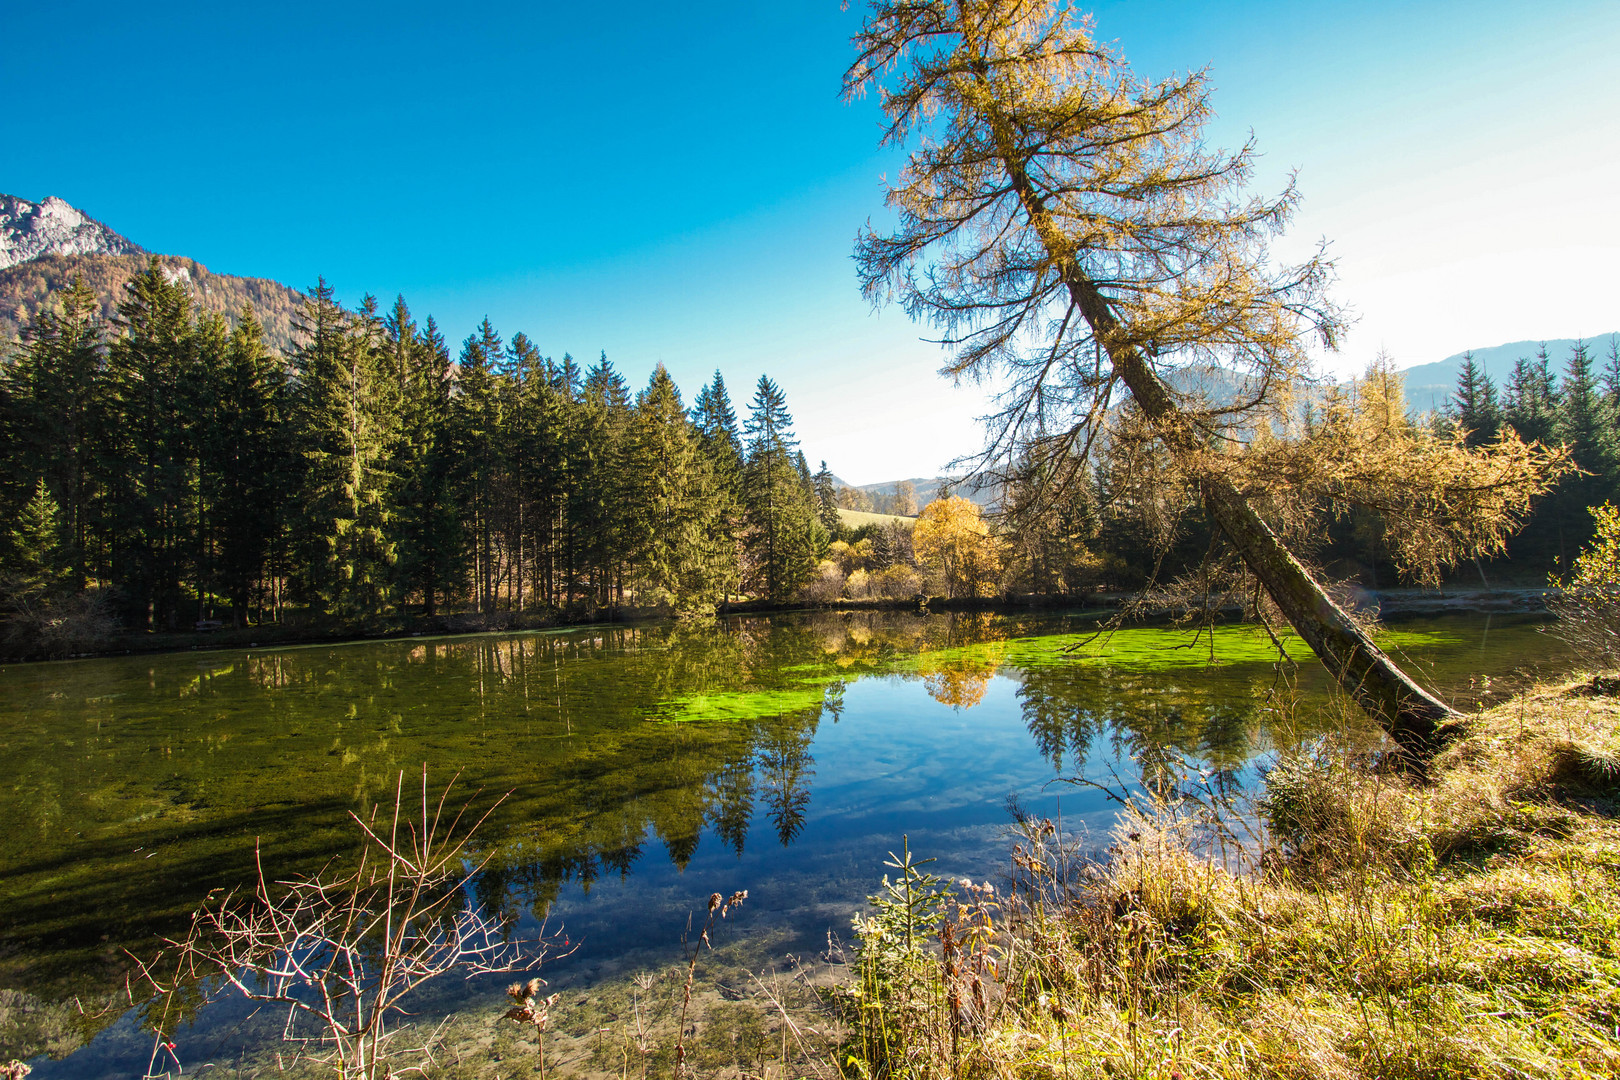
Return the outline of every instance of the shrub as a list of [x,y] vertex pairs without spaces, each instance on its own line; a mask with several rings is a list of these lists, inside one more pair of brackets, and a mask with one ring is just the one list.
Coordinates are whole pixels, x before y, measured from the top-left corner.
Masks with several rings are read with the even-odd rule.
[[1554,578],[1551,583],[1557,591],[1548,601],[1548,607],[1558,618],[1553,632],[1565,640],[1583,662],[1595,668],[1620,667],[1620,510],[1608,502],[1591,510],[1596,523],[1596,534],[1592,542],[1577,558],[1568,581]]

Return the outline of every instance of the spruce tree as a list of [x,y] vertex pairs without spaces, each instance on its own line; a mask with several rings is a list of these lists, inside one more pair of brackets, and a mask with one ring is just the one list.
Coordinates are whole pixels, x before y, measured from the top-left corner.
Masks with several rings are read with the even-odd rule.
[[[58,297],[58,307],[42,310],[27,331],[15,363],[3,369],[10,421],[4,434],[6,467],[0,485],[42,476],[61,512],[71,581],[76,589],[83,589],[91,578],[101,544],[98,524],[102,490],[98,448],[103,432],[108,386],[104,363],[103,331],[96,294],[77,277]],[[0,507],[15,506],[34,495],[20,484],[9,491],[0,487]]]
[[836,504],[834,480],[825,460],[821,460],[819,469],[813,477],[818,516],[824,528],[829,535],[835,535],[840,531],[841,523]]
[[6,536],[6,562],[16,576],[4,586],[18,597],[33,598],[49,595],[71,582],[71,572],[67,536],[59,508],[46,482],[42,479],[36,482],[33,496],[20,508]]
[[731,570],[730,577],[734,583],[738,581],[741,558],[740,540],[745,528],[742,501],[744,466],[742,444],[736,415],[721,373],[716,370],[710,383],[699,393],[692,411],[692,418],[706,462]]
[[1553,376],[1550,369],[1550,358],[1543,343],[1534,360],[1521,357],[1516,360],[1506,388],[1502,409],[1502,422],[1513,428],[1520,438],[1528,442],[1550,443],[1553,439],[1556,420],[1556,404]]
[[303,339],[295,352],[297,440],[304,460],[295,536],[299,590],[315,614],[354,619],[378,613],[388,597],[395,553],[390,538],[388,455],[393,417],[383,406],[393,395],[387,384],[380,319],[354,317],[336,302],[331,287],[322,278],[308,296],[296,327]]
[[1467,446],[1479,446],[1494,440],[1501,422],[1496,389],[1492,381],[1475,361],[1472,350],[1464,353],[1464,364],[1459,376],[1457,392],[1451,402],[1451,411],[1458,426],[1467,432]]
[[627,471],[635,494],[629,502],[626,554],[635,563],[637,580],[643,585],[647,599],[669,602],[679,610],[712,610],[727,588],[730,557],[713,488],[713,477],[673,380],[660,362],[636,402],[634,438]]
[[581,428],[581,491],[578,506],[583,559],[592,581],[597,603],[606,605],[623,599],[625,554],[628,545],[633,478],[628,463],[632,435],[630,400],[627,384],[603,352],[586,375],[583,388]]
[[290,440],[290,399],[285,365],[265,345],[262,327],[251,308],[245,305],[228,339],[218,379],[214,425],[207,439],[209,470],[216,478],[212,516],[215,541],[214,569],[218,590],[230,603],[233,623],[241,625],[257,592],[272,576],[271,560],[281,549],[290,519],[289,503],[296,493],[295,452]]
[[1594,374],[1591,354],[1584,341],[1577,341],[1571,348],[1557,397],[1555,436],[1571,450],[1576,464],[1585,472],[1565,479],[1549,501],[1558,522],[1560,566],[1565,565],[1591,536],[1592,524],[1589,509],[1612,495],[1616,466],[1616,433]]
[[498,550],[496,545],[498,496],[502,467],[500,452],[501,414],[504,351],[501,339],[487,319],[463,343],[455,382],[454,419],[456,445],[461,467],[459,482],[461,515],[466,527],[475,586],[475,604],[485,614],[494,613]]
[[183,584],[192,563],[194,460],[187,381],[197,360],[189,297],[154,257],[145,271],[130,279],[115,322],[121,333],[109,347],[107,364],[109,388],[100,470],[108,482],[109,577],[123,604],[126,620],[140,626],[175,629],[180,617]]
[[399,386],[400,418],[391,458],[391,500],[394,510],[391,529],[397,560],[394,570],[395,593],[402,604],[416,597],[426,617],[436,616],[440,601],[460,593],[466,580],[463,537],[455,490],[455,448],[452,427],[452,380],[449,350],[431,315],[419,330],[402,296],[397,298],[384,326],[393,358],[390,366]]
[[825,534],[817,518],[806,476],[800,474],[798,449],[784,395],[771,378],[761,375],[744,428],[747,455],[743,481],[742,501],[748,526],[743,540],[755,590],[774,601],[789,599],[813,574],[820,548],[825,545]]

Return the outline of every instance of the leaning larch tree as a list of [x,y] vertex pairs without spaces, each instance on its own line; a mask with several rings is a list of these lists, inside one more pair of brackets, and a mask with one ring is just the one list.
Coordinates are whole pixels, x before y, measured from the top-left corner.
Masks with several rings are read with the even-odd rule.
[[[846,98],[876,86],[887,118],[886,145],[914,144],[907,166],[887,192],[899,226],[889,235],[865,230],[855,251],[864,291],[875,303],[891,299],[941,327],[954,354],[943,370],[954,378],[992,379],[1002,389],[987,456],[1062,452],[1084,461],[1125,395],[1174,470],[1197,492],[1209,518],[1289,622],[1354,699],[1407,747],[1427,746],[1454,711],[1403,673],[1287,547],[1262,510],[1280,482],[1335,508],[1364,504],[1398,522],[1419,570],[1496,549],[1561,467],[1561,454],[1507,439],[1472,455],[1457,441],[1418,436],[1404,449],[1354,423],[1339,424],[1332,440],[1279,441],[1291,389],[1308,373],[1310,340],[1335,345],[1343,317],[1325,293],[1333,271],[1322,250],[1301,265],[1278,266],[1268,246],[1287,223],[1299,199],[1292,184],[1273,200],[1245,194],[1255,153],[1252,144],[1233,152],[1210,150],[1203,141],[1211,88],[1203,71],[1154,83],[1134,76],[1117,53],[1095,41],[1091,21],[1060,0],[876,0],[856,41],[859,56],[844,76]],[[1171,371],[1212,365],[1243,374],[1241,399],[1216,405],[1174,387]],[[1356,461],[1325,461],[1334,443]]]

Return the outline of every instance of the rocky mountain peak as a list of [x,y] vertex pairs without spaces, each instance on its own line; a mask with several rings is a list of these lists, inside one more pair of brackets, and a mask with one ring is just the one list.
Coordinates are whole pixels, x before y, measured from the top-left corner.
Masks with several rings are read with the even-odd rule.
[[0,269],[5,269],[44,255],[129,254],[144,254],[144,249],[57,197],[51,196],[39,203],[11,195],[0,194]]

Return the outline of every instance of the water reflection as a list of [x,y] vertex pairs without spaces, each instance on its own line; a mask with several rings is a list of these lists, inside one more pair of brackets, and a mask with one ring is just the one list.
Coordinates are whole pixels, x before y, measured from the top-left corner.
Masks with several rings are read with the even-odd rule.
[[[0,742],[8,752],[9,778],[0,793],[0,1057],[66,1052],[107,1022],[69,1005],[116,1001],[127,971],[126,951],[145,955],[181,929],[207,891],[248,879],[257,842],[276,876],[312,871],[354,849],[348,815],[391,800],[397,775],[427,766],[438,781],[457,773],[479,809],[506,795],[478,838],[489,861],[476,895],[487,908],[515,919],[635,876],[648,883],[712,859],[753,860],[753,873],[828,879],[830,852],[857,835],[912,828],[920,798],[937,798],[940,845],[968,823],[989,821],[1015,786],[1125,763],[1153,784],[1184,756],[1230,776],[1266,742],[1277,675],[1265,662],[1208,668],[1078,660],[1085,625],[1062,617],[864,615],[738,620],[723,626],[649,626],[28,666],[0,671]],[[1411,646],[1442,664],[1455,652],[1471,674],[1490,669],[1472,637]],[[1489,643],[1503,670],[1521,661],[1530,638],[1497,622]],[[856,876],[826,886],[859,897],[867,870],[839,854],[838,872]],[[794,866],[757,860],[794,844]],[[14,992],[27,994],[32,1021],[5,1003]],[[617,893],[625,912],[652,901]]]

